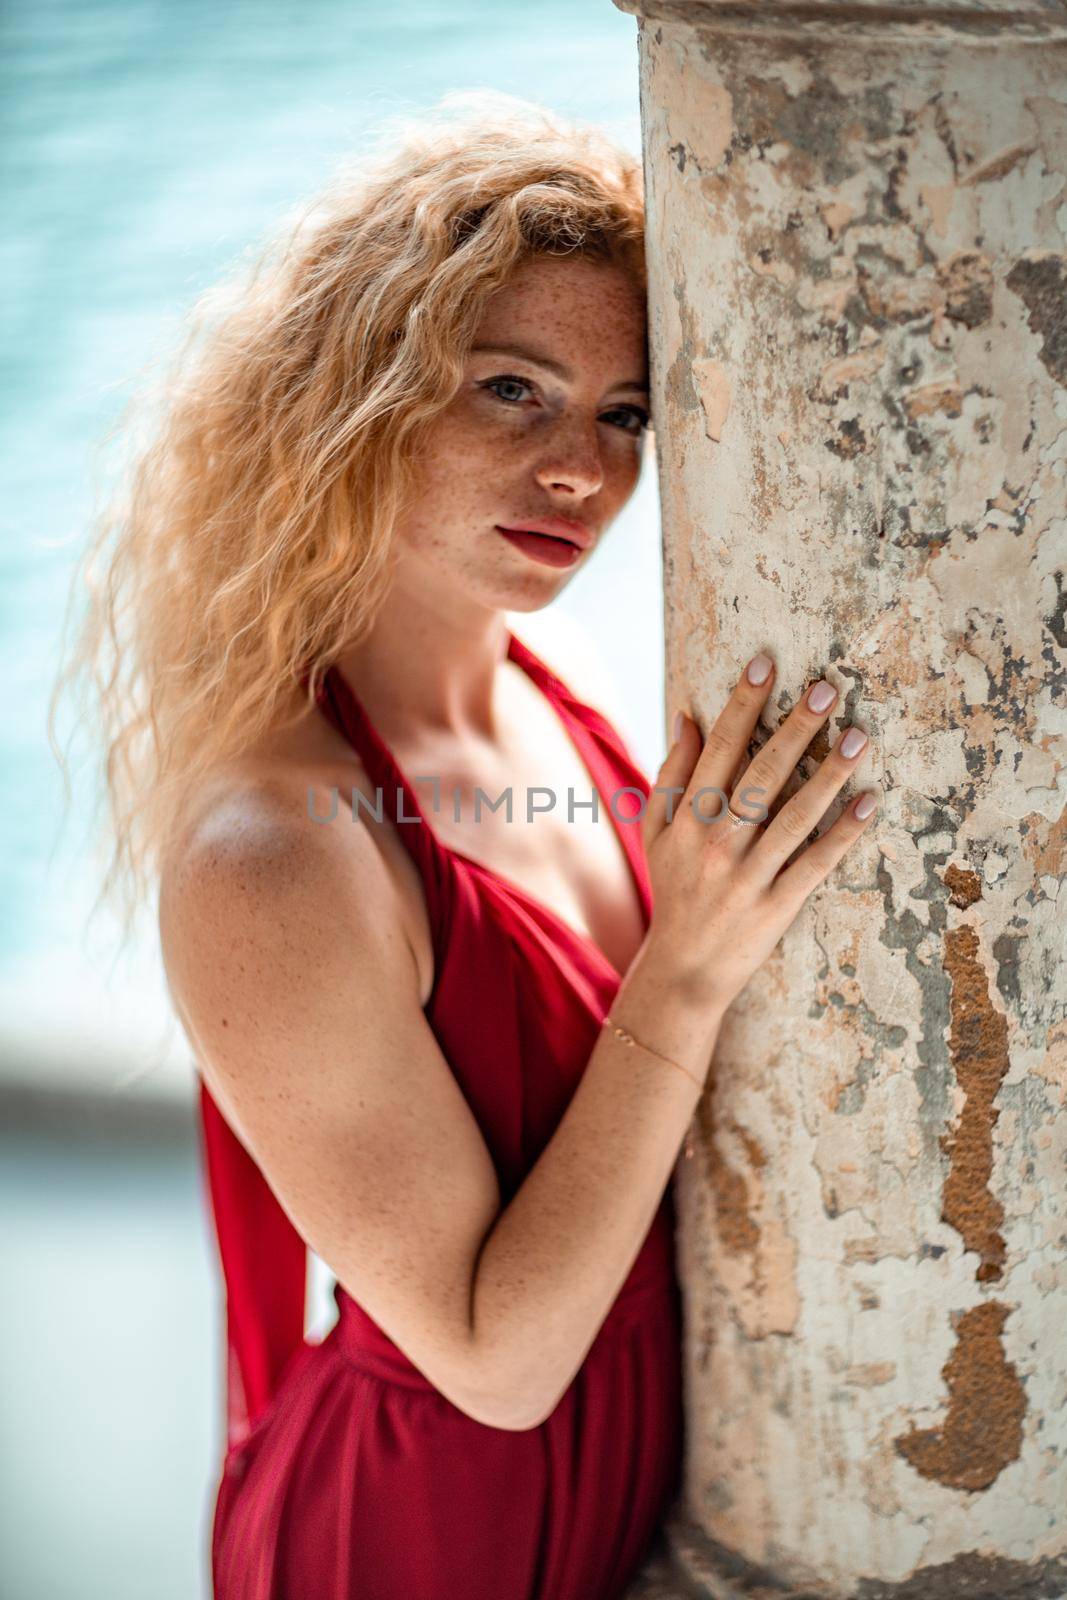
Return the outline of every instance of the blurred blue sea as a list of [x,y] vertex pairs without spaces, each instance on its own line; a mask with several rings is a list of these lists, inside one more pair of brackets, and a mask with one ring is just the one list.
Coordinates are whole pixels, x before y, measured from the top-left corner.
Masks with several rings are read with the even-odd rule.
[[[0,642],[5,712],[0,734],[0,1088],[7,1114],[1,1200],[10,1225],[0,1264],[10,1294],[0,1342],[0,1418],[4,1439],[0,1517],[0,1600],[186,1600],[206,1592],[204,1539],[222,1424],[218,1374],[221,1303],[199,1186],[191,1096],[163,1096],[151,1117],[127,1119],[100,1087],[151,1083],[167,1051],[184,1054],[168,1016],[156,950],[148,938],[115,968],[107,923],[87,936],[85,922],[101,870],[86,845],[96,797],[89,772],[75,767],[72,813],[61,835],[61,778],[44,731],[68,586],[103,479],[94,479],[94,449],[120,412],[131,377],[172,342],[184,310],[221,270],[360,146],[379,119],[430,105],[448,90],[492,86],[601,124],[631,150],[639,150],[636,23],[606,0],[476,0],[384,6],[360,0],[249,4],[8,0],[1,23],[0,100],[4,108],[3,360]],[[601,644],[631,717],[624,727],[647,771],[663,754],[659,535],[651,469],[594,565],[567,589],[563,603]]]

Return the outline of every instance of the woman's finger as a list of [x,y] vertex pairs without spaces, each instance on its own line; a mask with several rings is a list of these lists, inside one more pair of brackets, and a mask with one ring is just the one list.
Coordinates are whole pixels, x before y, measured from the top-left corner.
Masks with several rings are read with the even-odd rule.
[[747,758],[748,745],[774,681],[774,665],[769,656],[761,652],[749,662],[708,734],[689,777],[680,806],[708,819],[725,809],[737,771]]
[[759,748],[730,793],[731,808],[742,814],[749,814],[759,806],[764,807],[766,815],[796,769],[798,762],[829,717],[838,700],[838,690],[824,678],[809,684],[806,691],[771,737]]
[[866,790],[852,800],[830,828],[799,855],[795,861],[778,874],[767,890],[770,900],[791,922],[813,889],[823,883],[850,847],[866,829],[878,813],[878,792]]
[[673,819],[691,776],[702,747],[698,725],[682,711],[676,714],[677,734],[657,774],[641,824],[641,828],[646,851],[669,823]]
[[811,832],[816,828],[834,799],[870,748],[865,730],[850,726],[842,731],[834,746],[815,772],[780,809],[763,831],[753,854],[753,865],[759,865],[764,873],[764,881],[769,885]]

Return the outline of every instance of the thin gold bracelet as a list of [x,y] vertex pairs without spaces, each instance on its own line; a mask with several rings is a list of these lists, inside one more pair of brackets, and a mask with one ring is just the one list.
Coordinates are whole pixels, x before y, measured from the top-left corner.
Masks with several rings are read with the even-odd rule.
[[609,1026],[617,1037],[627,1045],[640,1048],[682,1072],[703,1091],[704,1084],[679,1063],[666,1056],[639,1040],[628,1030],[616,1024],[613,1017],[607,1015],[603,1020],[603,1025]]

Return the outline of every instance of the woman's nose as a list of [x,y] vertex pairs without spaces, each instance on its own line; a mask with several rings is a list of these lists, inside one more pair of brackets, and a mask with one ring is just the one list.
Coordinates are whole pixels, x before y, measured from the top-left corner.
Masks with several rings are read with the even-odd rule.
[[591,495],[599,490],[603,482],[603,469],[595,422],[591,429],[573,427],[557,432],[546,448],[536,469],[536,478],[542,489],[565,488],[576,494]]

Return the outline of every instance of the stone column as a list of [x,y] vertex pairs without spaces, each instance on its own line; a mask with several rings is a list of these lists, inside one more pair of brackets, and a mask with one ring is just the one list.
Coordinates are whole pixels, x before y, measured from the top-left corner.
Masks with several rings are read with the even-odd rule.
[[694,1160],[678,1162],[679,1264],[686,1300],[687,1437],[684,1493],[668,1524],[670,1559],[653,1563],[633,1595],[1057,1598],[1067,1593],[1067,893],[1063,883],[1067,752],[1065,566],[1067,535],[1067,8],[1061,1],[615,0],[639,18],[655,412],[664,527],[669,707],[688,706],[706,732],[747,658],[763,645],[775,652],[779,680],[753,752],[819,673],[840,687],[840,706],[784,795],[813,773],[847,720],[868,729],[875,749],[821,826],[862,786],[882,790],[881,813],[730,1009],[700,1112]]

